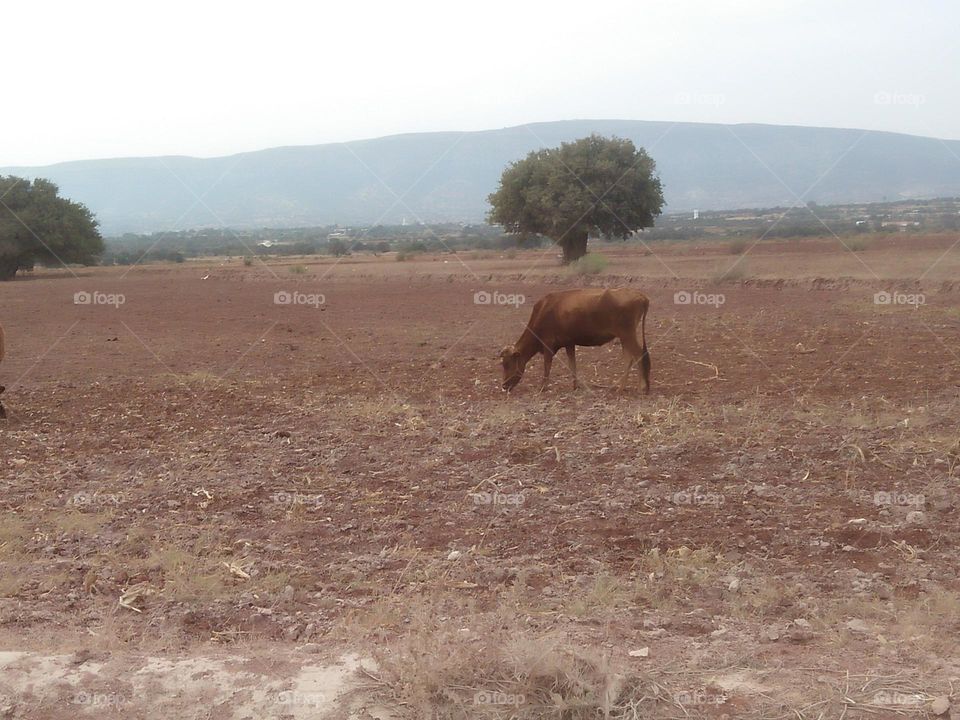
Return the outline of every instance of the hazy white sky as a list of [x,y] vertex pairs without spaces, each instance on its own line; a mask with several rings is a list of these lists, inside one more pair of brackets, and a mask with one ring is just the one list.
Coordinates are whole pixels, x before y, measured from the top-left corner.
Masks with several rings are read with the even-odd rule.
[[11,3],[4,7],[4,99],[0,120],[0,166],[101,157],[168,154],[211,156],[280,145],[311,144],[418,131],[487,129],[534,121],[593,118],[775,123],[869,128],[960,139],[960,3],[952,0],[701,0],[538,2],[487,0],[475,3],[417,0],[398,2],[217,2],[169,0],[163,3],[90,1],[54,3]]

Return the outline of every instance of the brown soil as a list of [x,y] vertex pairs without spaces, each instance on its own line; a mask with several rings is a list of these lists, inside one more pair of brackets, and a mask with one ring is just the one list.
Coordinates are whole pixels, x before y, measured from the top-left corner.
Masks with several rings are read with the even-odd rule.
[[[562,631],[572,644],[600,649],[626,669],[678,678],[671,688],[700,704],[651,702],[644,716],[765,717],[900,717],[951,689],[960,617],[956,522],[960,396],[960,294],[931,281],[922,307],[873,304],[886,282],[797,275],[784,244],[779,282],[740,281],[712,287],[705,276],[645,279],[611,265],[608,273],[649,293],[654,394],[609,390],[619,374],[619,347],[581,350],[577,362],[594,389],[573,392],[564,362],[557,360],[551,388],[539,395],[539,360],[513,395],[500,393],[497,352],[518,337],[536,297],[583,280],[525,272],[540,256],[527,252],[481,273],[451,257],[409,265],[386,258],[353,266],[317,264],[301,276],[280,265],[245,268],[239,261],[51,272],[0,286],[8,356],[0,368],[9,418],[0,422],[0,649],[53,656],[88,649],[113,657],[188,658],[219,644],[229,657],[287,657],[290,648],[319,643],[330,660],[349,648],[363,656],[409,632],[466,627],[493,614],[536,635]],[[37,682],[5,687],[0,675],[0,717],[59,717],[64,707]],[[93,676],[85,692],[127,693],[119,714],[143,713],[119,673]],[[520,307],[474,304],[474,293],[485,290],[527,297]],[[674,294],[686,289],[725,296],[721,306],[674,303]],[[123,305],[74,305],[76,292],[123,294]],[[325,295],[321,306],[274,304],[280,291]],[[241,706],[220,698],[219,712],[195,717],[242,717]],[[432,627],[416,626],[415,609],[428,608]],[[285,710],[258,708],[256,717],[282,717]],[[882,690],[902,703],[873,702]],[[646,659],[627,655],[636,647],[650,647]]]

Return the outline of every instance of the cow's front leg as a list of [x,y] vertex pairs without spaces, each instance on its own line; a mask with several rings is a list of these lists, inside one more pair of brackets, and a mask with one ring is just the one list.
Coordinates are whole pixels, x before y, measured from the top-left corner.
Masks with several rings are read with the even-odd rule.
[[577,390],[579,386],[578,381],[576,365],[575,345],[571,345],[566,348],[566,351],[568,363],[573,376],[573,389]]
[[555,353],[548,351],[543,351],[544,365],[544,374],[540,389],[542,393],[547,387],[553,359]]

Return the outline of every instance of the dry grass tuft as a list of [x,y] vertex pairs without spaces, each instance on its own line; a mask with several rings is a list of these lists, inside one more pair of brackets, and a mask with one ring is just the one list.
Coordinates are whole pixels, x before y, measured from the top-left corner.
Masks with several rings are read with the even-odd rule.
[[436,615],[425,609],[412,620],[408,634],[376,657],[379,669],[378,688],[383,700],[403,709],[406,716],[442,719],[495,718],[526,720],[553,718],[580,719],[635,717],[640,679],[620,674],[606,656],[578,648],[563,636],[534,637],[511,627],[511,621],[497,617],[476,621],[471,628],[444,627],[436,619]]
[[641,574],[634,585],[633,600],[646,606],[661,609],[675,607],[683,602],[695,590],[717,584],[719,577],[730,568],[712,548],[700,548],[693,550],[685,546],[681,547],[663,552],[655,548],[639,558],[639,567]]
[[31,528],[27,521],[15,515],[3,514],[0,518],[0,558],[14,556],[24,551],[32,533]]

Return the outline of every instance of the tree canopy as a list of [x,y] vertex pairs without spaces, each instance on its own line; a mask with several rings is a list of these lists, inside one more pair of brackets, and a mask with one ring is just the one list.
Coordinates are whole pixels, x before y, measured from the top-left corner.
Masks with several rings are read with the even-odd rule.
[[60,197],[57,185],[40,177],[32,181],[14,176],[0,176],[0,280],[11,280],[20,269],[32,269],[36,263],[47,265],[74,263],[92,264],[105,249],[94,215],[82,204]]
[[525,235],[533,234],[546,236],[562,247],[564,262],[568,263],[586,254],[587,242],[590,235],[624,239],[640,229],[652,226],[664,203],[660,179],[655,176],[655,163],[642,148],[637,149],[631,140],[592,135],[557,147],[531,152],[526,158],[513,163],[504,171],[497,191],[488,197],[492,208],[488,217],[489,222],[501,225],[509,232]]

